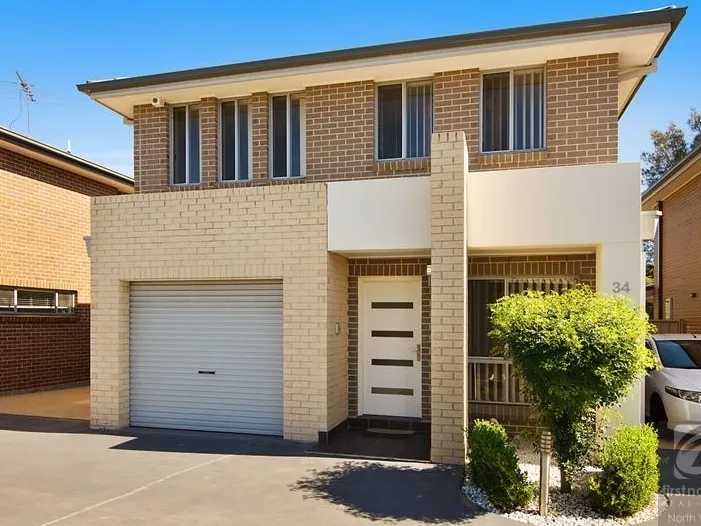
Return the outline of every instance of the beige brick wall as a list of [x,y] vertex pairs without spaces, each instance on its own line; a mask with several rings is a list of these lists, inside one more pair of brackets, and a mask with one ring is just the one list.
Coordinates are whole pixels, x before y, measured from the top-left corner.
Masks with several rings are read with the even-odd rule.
[[90,197],[70,190],[0,169],[0,236],[2,247],[0,251],[0,285],[54,289],[77,290],[79,303],[90,303],[90,262],[83,237],[90,235]]
[[466,268],[467,262],[465,232],[465,178],[467,174],[467,148],[464,132],[433,133],[432,144],[431,204],[431,437],[431,461],[442,463],[465,463],[466,395],[466,381],[464,371],[466,355]]
[[[328,363],[342,360],[339,354],[346,336],[332,337],[332,324],[345,310],[344,267],[341,259],[327,254],[326,189],[324,184],[228,188],[224,189],[97,198],[92,207],[93,284],[91,393],[92,425],[99,428],[114,428],[129,425],[129,285],[131,281],[283,279],[284,401],[284,436],[289,439],[313,440],[343,413],[344,388],[343,373],[329,372]],[[329,274],[341,279],[331,281]]]
[[[434,128],[436,132],[463,131],[466,135],[472,171],[559,165],[617,162],[617,118],[618,54],[609,54],[555,60],[546,63],[546,150],[518,153],[479,154],[479,130],[480,70],[474,69],[435,73],[434,78]],[[418,159],[375,162],[375,85],[370,79],[355,82],[307,87],[305,93],[307,182],[364,178],[425,175],[431,172],[431,159]],[[168,143],[167,108],[135,107],[135,152],[141,144],[145,153],[135,155],[135,174],[138,192],[168,191]],[[269,94],[257,93],[251,96],[253,180],[248,185],[281,184],[269,179]],[[177,188],[187,190],[217,186],[217,99],[202,99],[202,128],[203,185]]]
[[[328,355],[327,366],[327,426],[329,430],[346,419],[348,414],[348,260],[341,256],[329,252],[327,267],[327,351]],[[339,328],[339,334],[336,334],[336,323]]]

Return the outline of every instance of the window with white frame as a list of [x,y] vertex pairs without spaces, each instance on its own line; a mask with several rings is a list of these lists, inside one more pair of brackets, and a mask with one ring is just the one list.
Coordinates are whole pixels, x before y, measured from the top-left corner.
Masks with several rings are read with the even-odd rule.
[[271,136],[270,140],[271,174],[272,178],[290,178],[303,176],[305,169],[304,102],[300,94],[288,94],[271,97]]
[[481,152],[517,151],[541,149],[544,147],[545,103],[544,70],[540,68],[525,69],[483,74],[482,79],[481,123]]
[[433,128],[433,110],[432,85],[429,81],[381,85],[377,86],[377,127],[376,131],[377,143],[377,160],[383,160],[426,157],[430,156],[430,145]]
[[200,120],[200,105],[176,106],[172,108],[172,122],[171,126],[172,136],[172,183],[176,185],[183,184],[198,184],[201,180]]
[[0,287],[0,314],[72,314],[75,308],[76,296],[76,292],[66,291],[15,288],[7,287]]
[[221,134],[221,143],[220,147],[221,157],[221,181],[246,181],[250,179],[250,128],[251,124],[249,106],[246,101],[223,101],[220,106]]

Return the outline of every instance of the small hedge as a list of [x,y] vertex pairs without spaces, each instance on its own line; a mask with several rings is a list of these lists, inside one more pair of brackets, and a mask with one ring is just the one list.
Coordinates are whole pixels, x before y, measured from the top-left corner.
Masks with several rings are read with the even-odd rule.
[[468,474],[472,482],[486,492],[493,506],[503,511],[509,511],[524,506],[533,498],[535,485],[528,482],[525,473],[519,469],[517,456],[515,450],[509,443],[505,429],[499,423],[483,420],[477,420],[468,435],[469,455]]
[[651,425],[621,426],[613,437],[609,438],[604,446],[601,458],[602,472],[598,477],[590,479],[590,500],[593,507],[600,511],[621,517],[631,515],[643,509],[650,503],[658,489],[659,479],[659,458],[657,454],[658,444],[657,436]]

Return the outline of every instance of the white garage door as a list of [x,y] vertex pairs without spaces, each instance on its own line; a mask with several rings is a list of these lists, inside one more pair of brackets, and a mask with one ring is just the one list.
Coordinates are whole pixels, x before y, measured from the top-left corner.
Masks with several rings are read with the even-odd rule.
[[131,285],[130,322],[131,425],[138,426],[282,435],[283,423],[282,285],[269,283],[219,284],[144,283]]

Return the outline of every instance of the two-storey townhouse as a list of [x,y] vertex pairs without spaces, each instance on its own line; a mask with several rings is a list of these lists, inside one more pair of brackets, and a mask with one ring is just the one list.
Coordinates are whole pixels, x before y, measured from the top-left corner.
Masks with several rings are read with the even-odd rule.
[[90,197],[129,194],[133,193],[133,180],[125,175],[6,128],[0,128],[0,395],[89,384],[90,375],[90,261],[84,238],[90,235]]
[[[81,84],[78,89],[133,123],[136,196],[96,198],[93,203],[92,425],[103,429],[133,425],[280,435],[290,439],[325,441],[349,424],[431,426],[431,458],[438,462],[463,462],[465,425],[471,416],[492,416],[513,425],[527,424],[528,402],[507,360],[490,356],[488,304],[503,295],[528,288],[546,291],[581,283],[642,302],[639,164],[618,164],[618,122],[686,11],[669,8],[616,16],[436,38]],[[639,388],[621,407],[625,419],[639,422],[642,412]]]

